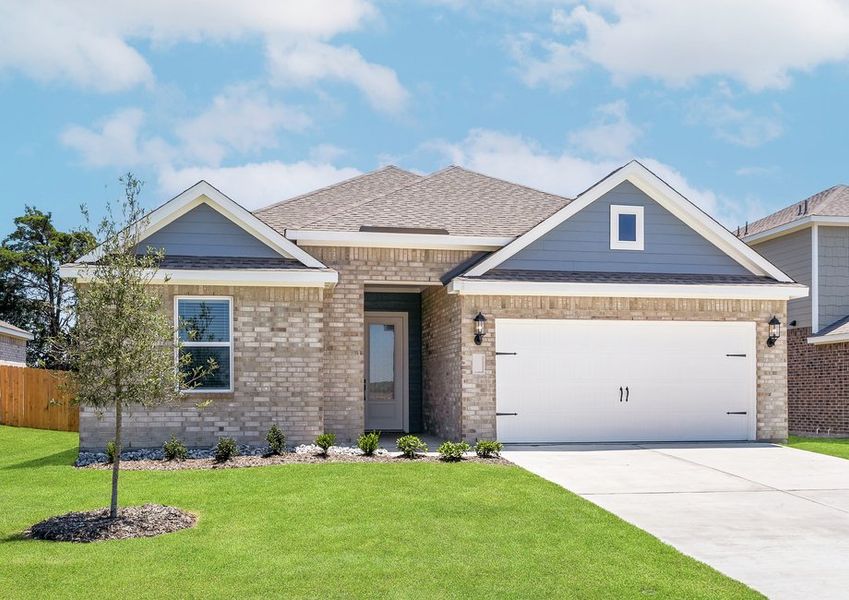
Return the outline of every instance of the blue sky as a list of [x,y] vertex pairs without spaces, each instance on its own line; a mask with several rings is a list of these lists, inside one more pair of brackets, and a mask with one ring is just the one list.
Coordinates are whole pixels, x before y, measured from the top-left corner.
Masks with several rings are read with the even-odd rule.
[[145,181],[144,202],[152,208],[202,177],[251,209],[391,163],[424,173],[453,163],[564,195],[574,195],[629,158],[639,158],[728,226],[750,220],[835,184],[849,182],[849,2],[837,0],[718,0],[682,3],[677,0],[507,1],[494,0],[390,1],[342,0],[218,3],[201,0],[128,2],[16,2],[0,0],[0,177],[0,234],[7,234],[26,203],[53,212],[62,228],[79,225],[81,202],[96,211],[120,192],[116,177],[130,169]]

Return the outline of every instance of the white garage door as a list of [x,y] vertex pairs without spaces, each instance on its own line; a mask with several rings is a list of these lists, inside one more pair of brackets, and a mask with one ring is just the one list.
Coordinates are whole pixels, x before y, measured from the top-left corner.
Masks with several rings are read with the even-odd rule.
[[497,319],[496,324],[497,363],[496,368],[497,425],[499,439],[506,442],[651,441],[745,440],[755,438],[756,394],[755,326],[754,322],[702,322]]

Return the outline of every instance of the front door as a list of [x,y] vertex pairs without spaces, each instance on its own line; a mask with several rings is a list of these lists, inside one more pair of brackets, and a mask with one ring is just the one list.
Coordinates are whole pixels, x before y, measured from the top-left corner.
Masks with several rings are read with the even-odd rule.
[[370,312],[365,314],[365,358],[364,362],[365,426],[367,430],[392,431],[403,431],[407,429],[407,313],[374,313]]

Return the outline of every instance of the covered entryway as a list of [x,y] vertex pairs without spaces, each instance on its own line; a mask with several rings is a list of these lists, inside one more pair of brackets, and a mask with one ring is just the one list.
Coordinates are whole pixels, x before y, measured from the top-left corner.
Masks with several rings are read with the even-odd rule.
[[497,437],[504,442],[575,442],[755,440],[756,376],[755,322],[498,319],[496,323],[497,364],[496,369]]

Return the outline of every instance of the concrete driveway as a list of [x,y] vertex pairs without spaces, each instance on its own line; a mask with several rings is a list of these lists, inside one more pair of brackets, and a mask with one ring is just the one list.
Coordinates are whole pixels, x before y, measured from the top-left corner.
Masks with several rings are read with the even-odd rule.
[[503,456],[530,471],[576,493],[699,560],[773,598],[849,598],[849,460],[766,444],[624,444],[620,445],[573,445],[507,448]]

